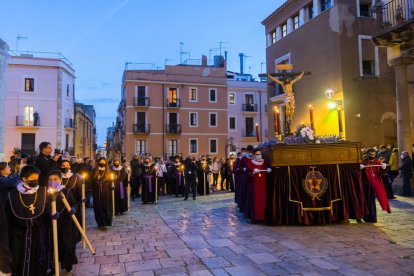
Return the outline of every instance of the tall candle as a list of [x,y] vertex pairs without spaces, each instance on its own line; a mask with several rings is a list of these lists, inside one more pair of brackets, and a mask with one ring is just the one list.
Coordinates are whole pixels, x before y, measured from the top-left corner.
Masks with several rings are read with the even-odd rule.
[[256,124],[256,136],[257,142],[260,142],[260,139],[259,126],[260,125]]
[[280,136],[281,132],[281,125],[280,116],[280,112],[278,108],[276,111],[277,121],[276,119],[277,123],[277,132]]
[[278,110],[276,106],[274,108],[274,126],[275,136],[278,136],[279,134],[278,127],[277,114]]
[[339,135],[342,139],[343,135],[343,131],[342,116],[342,111],[340,107],[337,108],[338,120]]
[[309,105],[309,109],[310,123],[312,129],[314,129],[314,121],[313,110],[313,106],[311,105]]

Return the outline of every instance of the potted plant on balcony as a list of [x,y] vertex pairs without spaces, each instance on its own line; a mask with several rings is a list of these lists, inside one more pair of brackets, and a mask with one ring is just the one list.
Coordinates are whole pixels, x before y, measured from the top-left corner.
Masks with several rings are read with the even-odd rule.
[[397,25],[399,25],[403,23],[404,23],[405,19],[403,16],[403,10],[401,6],[399,4],[396,10],[396,13],[395,18],[397,22]]
[[381,26],[383,28],[381,29],[387,30],[391,28],[392,26],[392,24],[388,21],[384,21]]

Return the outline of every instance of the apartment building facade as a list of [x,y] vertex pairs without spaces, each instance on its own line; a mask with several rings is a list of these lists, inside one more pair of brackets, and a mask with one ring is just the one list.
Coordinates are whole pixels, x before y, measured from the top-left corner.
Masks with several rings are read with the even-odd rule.
[[228,129],[227,118],[227,94],[226,71],[225,66],[207,66],[207,59],[203,57],[201,65],[186,65],[166,66],[165,70],[125,70],[123,75],[122,98],[118,111],[118,115],[115,132],[120,132],[120,145],[115,145],[123,156],[129,158],[134,154],[142,154],[149,153],[154,156],[161,156],[168,158],[177,154],[184,157],[208,154],[212,156],[225,156],[225,148],[228,143],[227,138]]
[[55,58],[37,56],[37,53],[18,55],[11,53],[8,62],[8,71],[6,77],[6,87],[4,116],[5,124],[5,155],[9,157],[17,150],[23,153],[33,154],[38,153],[38,145],[44,141],[50,142],[53,148],[57,148],[70,153],[73,148],[75,79],[75,72],[69,61],[60,54],[56,54]]
[[[305,76],[294,85],[296,104],[293,128],[302,122],[310,123],[310,104],[312,108],[314,124],[317,134],[322,135],[339,134],[341,124],[343,136],[348,140],[358,141],[367,146],[383,143],[396,143],[395,79],[392,68],[387,65],[386,51],[375,46],[371,42],[374,20],[371,11],[371,0],[288,0],[262,22],[264,26],[267,40],[266,57],[268,73],[284,73],[275,69],[277,64],[293,64],[293,72],[310,71],[311,75]],[[269,81],[267,86],[269,97],[269,110],[276,106],[281,112],[283,122],[285,108],[283,92],[281,86]],[[270,135],[274,130],[273,114],[269,113],[269,120]],[[282,122],[282,132],[284,132],[284,127]]]
[[[242,148],[250,145],[254,146],[261,142],[267,140],[268,133],[267,104],[268,99],[267,96],[266,83],[251,81],[241,81],[228,79],[227,84],[228,94],[227,98],[228,104],[228,138],[236,148],[236,152]],[[257,140],[256,125],[258,125],[259,133],[259,142]]]
[[96,115],[95,110],[93,105],[87,105],[80,103],[75,103],[75,125],[76,127],[74,131],[74,155],[79,158],[89,157],[90,158],[95,158],[97,148],[96,139]]

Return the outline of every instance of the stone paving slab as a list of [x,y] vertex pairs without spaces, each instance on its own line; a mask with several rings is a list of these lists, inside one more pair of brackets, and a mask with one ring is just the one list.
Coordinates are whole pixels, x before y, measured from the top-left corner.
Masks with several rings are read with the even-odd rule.
[[158,205],[143,205],[138,202],[132,202],[132,211],[114,219],[113,226],[106,231],[100,231],[96,228],[92,209],[87,209],[88,236],[96,249],[96,255],[92,256],[87,249],[83,249],[79,243],[77,251],[79,262],[73,269],[72,273],[61,273],[64,275],[300,275],[414,275],[414,199],[401,197],[391,201],[392,213],[387,214],[378,210],[378,223],[372,224],[355,222],[322,226],[269,226],[258,224],[252,224],[236,209],[232,193],[220,193],[187,201],[174,197],[161,197]]

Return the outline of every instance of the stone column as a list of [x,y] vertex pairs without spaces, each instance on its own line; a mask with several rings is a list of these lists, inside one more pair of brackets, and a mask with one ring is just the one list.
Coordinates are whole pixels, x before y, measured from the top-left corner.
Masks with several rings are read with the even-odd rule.
[[279,41],[282,37],[282,30],[281,26],[277,26],[276,31],[276,41]]
[[398,147],[400,152],[405,151],[411,153],[412,147],[412,141],[410,141],[411,135],[410,118],[409,99],[408,90],[407,69],[407,65],[411,64],[413,60],[406,58],[398,58],[391,61],[391,65],[395,68],[396,94],[396,102],[397,124],[397,131]]
[[6,73],[8,65],[8,55],[7,50],[9,49],[7,43],[0,39],[0,161],[5,161],[4,143],[5,137],[5,105],[6,85]]
[[289,33],[293,32],[294,28],[293,24],[293,20],[292,18],[288,18],[287,21],[287,34],[291,34]]
[[320,12],[320,0],[313,0],[313,17],[316,17]]
[[301,8],[299,12],[299,27],[302,26],[305,22],[305,8]]

